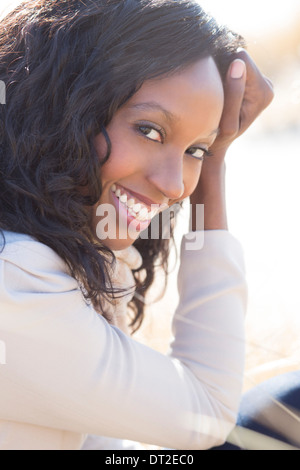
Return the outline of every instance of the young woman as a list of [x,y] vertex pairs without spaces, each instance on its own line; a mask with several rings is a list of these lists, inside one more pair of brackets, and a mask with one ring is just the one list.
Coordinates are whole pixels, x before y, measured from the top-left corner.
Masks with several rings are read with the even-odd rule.
[[[121,448],[123,439],[180,449],[206,449],[223,442],[235,423],[243,378],[244,337],[243,322],[246,305],[246,291],[242,251],[239,244],[227,230],[224,183],[226,151],[233,140],[243,133],[273,98],[272,86],[257,68],[245,50],[240,37],[215,22],[196,2],[181,0],[70,0],[40,1],[34,0],[20,5],[1,22],[0,51],[0,79],[6,84],[6,104],[1,106],[0,137],[0,225],[2,237],[0,260],[0,339],[5,346],[6,360],[0,367],[0,448],[5,449],[54,449]],[[183,237],[178,281],[180,301],[173,320],[174,337],[168,355],[163,355],[135,341],[129,335],[142,321],[145,296],[154,279],[155,267],[158,263],[167,268],[170,241],[163,236],[163,216],[171,208],[190,196],[192,216],[204,204],[204,246],[197,242],[199,225],[196,217],[191,217],[191,232]],[[151,235],[151,227],[159,227],[157,238]],[[127,309],[131,311],[130,326],[127,320]]]

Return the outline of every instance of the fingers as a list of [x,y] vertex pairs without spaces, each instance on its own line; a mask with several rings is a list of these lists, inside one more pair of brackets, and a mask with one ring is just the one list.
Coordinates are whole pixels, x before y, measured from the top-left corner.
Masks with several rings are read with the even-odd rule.
[[247,73],[247,78],[243,103],[243,105],[241,109],[240,134],[244,132],[267,106],[272,102],[274,95],[273,85],[270,79],[264,76],[250,56],[243,48],[237,53],[237,57],[245,62]]
[[272,100],[274,93],[274,88],[273,84],[271,80],[265,76],[261,72],[254,61],[249,54],[245,49],[240,48],[236,54],[236,58],[239,58],[245,62],[247,69],[248,78],[251,80],[256,79],[263,85],[263,91],[266,92],[267,97],[265,98]]
[[270,104],[274,97],[273,85],[271,81],[261,73],[255,63],[249,55],[244,49],[240,49],[237,53],[229,68],[224,85],[224,105],[222,117],[220,123],[220,130],[219,135],[212,147],[213,152],[221,150],[220,154],[224,154],[223,150],[228,148],[228,146],[248,128],[265,108]]
[[236,59],[230,65],[224,85],[224,106],[222,116],[220,123],[220,130],[218,138],[214,146],[214,150],[216,150],[220,147],[226,147],[238,136],[240,129],[240,113],[244,97],[245,91],[247,74],[246,69],[246,65],[242,59]]

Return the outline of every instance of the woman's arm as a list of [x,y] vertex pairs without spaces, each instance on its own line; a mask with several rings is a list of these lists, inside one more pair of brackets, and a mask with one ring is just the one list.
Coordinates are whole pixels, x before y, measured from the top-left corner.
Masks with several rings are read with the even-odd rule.
[[[189,251],[185,236],[182,243],[181,262],[178,279],[180,299],[173,323],[174,338],[169,355],[164,355],[135,341],[117,328],[112,326],[90,306],[86,304],[75,280],[67,273],[65,265],[51,249],[27,237],[12,234],[0,256],[1,285],[0,310],[1,339],[6,344],[7,364],[0,367],[1,398],[0,403],[0,419],[11,423],[30,424],[30,430],[36,429],[36,437],[28,445],[37,450],[51,444],[42,440],[40,428],[76,434],[92,434],[142,442],[175,449],[205,449],[223,443],[235,423],[243,380],[244,346],[244,323],[246,291],[242,252],[239,244],[227,231],[209,231],[206,235],[205,244],[202,250]],[[11,449],[24,445],[13,440]],[[2,444],[0,432],[0,449]]]
[[225,195],[225,175],[226,171],[225,158],[227,150],[231,143],[245,131],[257,117],[270,103],[274,96],[271,81],[264,77],[246,51],[242,49],[230,66],[224,88],[225,97],[224,108],[219,133],[211,149],[213,155],[204,162],[199,183],[190,199],[192,214],[192,231],[197,230],[195,213],[197,204],[204,204],[205,215],[204,220],[204,230],[228,229]]

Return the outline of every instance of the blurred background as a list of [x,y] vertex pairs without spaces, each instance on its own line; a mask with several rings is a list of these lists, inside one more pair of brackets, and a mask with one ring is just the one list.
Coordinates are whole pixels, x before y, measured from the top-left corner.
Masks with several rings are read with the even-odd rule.
[[[231,231],[241,242],[245,252],[249,290],[249,307],[246,321],[247,349],[245,391],[265,379],[285,371],[300,369],[300,277],[299,273],[300,259],[300,227],[299,218],[300,188],[300,0],[285,0],[284,4],[267,0],[253,0],[249,1],[231,0],[201,0],[200,4],[216,18],[244,36],[248,45],[248,49],[265,75],[273,81],[276,95],[272,105],[264,112],[247,133],[234,143],[227,157],[227,191],[229,226]],[[163,352],[167,351],[170,334],[171,317],[177,302],[176,277],[177,267],[171,274],[166,298],[153,306],[149,306],[147,318],[143,328],[136,334],[136,338]],[[187,225],[186,213],[179,216],[178,242]],[[20,2],[1,0],[0,14]],[[161,286],[159,275],[156,287]]]
[[275,90],[275,100],[244,136],[240,137],[229,152],[227,190],[229,225],[232,232],[242,243],[245,251],[249,288],[249,305],[246,324],[247,330],[247,367],[245,385],[247,389],[267,378],[285,371],[299,369],[300,365],[300,298],[299,294],[300,278],[300,219],[299,214],[300,188],[300,0],[285,0],[284,4],[267,0],[254,0],[241,2],[237,0],[204,0],[199,3],[221,22],[226,24],[244,36],[247,42],[249,51],[265,75],[272,80]]

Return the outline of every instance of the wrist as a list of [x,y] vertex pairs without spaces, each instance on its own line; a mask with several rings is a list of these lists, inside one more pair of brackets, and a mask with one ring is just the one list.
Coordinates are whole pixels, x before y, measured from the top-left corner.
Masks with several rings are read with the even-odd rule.
[[191,203],[201,204],[208,195],[212,195],[223,194],[225,190],[225,186],[226,166],[225,161],[213,161],[215,157],[209,157],[203,164],[199,181],[194,191],[190,197]]
[[205,161],[203,165],[200,179],[196,189],[190,197],[191,211],[191,230],[195,231],[198,230],[197,215],[197,205],[204,205],[204,230],[228,230],[226,209],[225,190],[225,178],[226,168],[225,161],[213,161],[214,157],[213,157]]

